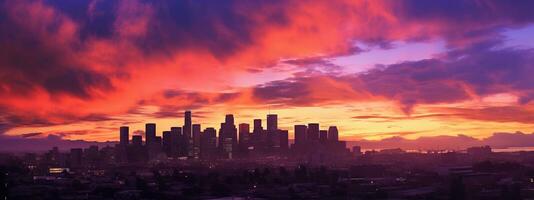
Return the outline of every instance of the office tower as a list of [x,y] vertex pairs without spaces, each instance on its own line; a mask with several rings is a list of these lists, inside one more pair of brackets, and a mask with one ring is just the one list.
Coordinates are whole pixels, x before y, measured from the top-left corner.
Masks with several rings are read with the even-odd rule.
[[163,146],[163,150],[167,155],[168,157],[173,156],[173,152],[174,148],[173,148],[175,145],[174,140],[174,136],[172,132],[170,131],[163,131],[163,140],[162,144]]
[[249,124],[245,123],[241,123],[240,125],[239,123],[239,144],[249,145],[248,144],[250,139],[250,128]]
[[152,144],[156,136],[156,124],[152,123],[147,123],[145,126],[145,135],[146,145],[149,146]]
[[313,141],[317,141],[319,138],[319,124],[317,123],[310,123],[308,124],[307,133],[307,141],[309,142]]
[[254,151],[259,151],[261,148],[262,150],[263,139],[263,135],[262,137],[263,132],[262,121],[261,119],[254,119],[253,122],[253,127],[251,141],[252,146]]
[[142,136],[140,135],[135,135],[133,136],[132,137],[132,145],[135,146],[142,146]]
[[253,132],[257,132],[258,131],[263,130],[261,119],[254,119],[253,121],[254,123]]
[[187,110],[189,111],[185,111],[184,116],[184,124],[182,130],[183,138],[185,139],[185,143],[187,145],[183,148],[187,149],[185,150],[186,156],[191,157],[193,156],[193,152],[192,129],[192,116],[191,111]]
[[225,138],[226,137],[224,129],[225,129],[225,123],[223,122],[224,123],[220,123],[219,133],[218,138],[218,147],[222,149],[223,147],[223,138]]
[[175,156],[181,156],[186,155],[187,147],[185,140],[183,137],[182,132],[182,127],[171,127],[171,131],[173,135],[174,143],[173,151]]
[[319,135],[319,139],[321,143],[326,143],[328,140],[328,131],[326,130],[320,130]]
[[234,120],[233,115],[229,114],[228,113],[225,117],[225,122],[221,124],[221,129],[219,135],[219,144],[223,144],[221,145],[220,145],[225,158],[233,158],[234,155],[237,149],[237,129],[234,123]]
[[147,143],[148,159],[151,160],[157,157],[162,151],[162,145],[161,147],[162,138],[159,136],[155,136],[149,144],[147,140]]
[[199,124],[193,124],[192,127],[193,137],[192,139],[193,143],[192,154],[193,158],[198,159],[200,156],[200,149],[201,125]]
[[307,126],[305,125],[295,125],[294,127],[295,141],[295,145],[297,148],[302,147],[306,144],[307,138]]
[[129,127],[127,126],[121,126],[120,129],[120,141],[119,143],[124,146],[127,146],[129,143]]
[[267,136],[267,149],[268,151],[272,151],[276,149],[277,148],[279,148],[280,144],[278,133],[277,119],[277,115],[275,114],[271,114],[267,115],[267,133],[266,138]]
[[338,130],[336,126],[330,126],[328,130],[328,140],[332,141],[336,141],[340,140],[338,138]]
[[192,136],[192,116],[191,111],[185,111],[184,118],[184,123],[182,131],[186,138],[191,138]]
[[234,122],[234,116],[231,114],[227,114],[225,117],[225,121],[226,125],[231,125],[229,126],[235,125]]
[[170,129],[172,133],[174,133],[176,135],[182,135],[182,127],[171,127]]
[[288,130],[279,130],[279,135],[278,133],[279,139],[280,148],[281,152],[285,152],[287,151],[289,147]]
[[273,132],[278,130],[277,115],[275,114],[271,114],[267,115],[267,129],[269,132]]
[[206,128],[202,134],[201,133],[201,138],[200,157],[203,159],[209,160],[215,158],[217,150],[217,143],[216,130],[213,128]]
[[243,153],[247,152],[248,148],[250,145],[250,141],[251,137],[250,132],[250,128],[249,124],[245,123],[241,123],[240,125],[239,123],[239,148],[242,153]]

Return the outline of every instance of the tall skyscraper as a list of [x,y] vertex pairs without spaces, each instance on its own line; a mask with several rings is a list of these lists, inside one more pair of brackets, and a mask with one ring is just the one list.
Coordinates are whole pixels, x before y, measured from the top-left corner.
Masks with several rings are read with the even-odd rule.
[[147,123],[145,126],[145,135],[146,145],[149,146],[152,144],[155,139],[156,135],[156,124],[154,123]]
[[174,152],[174,145],[175,147],[174,140],[174,136],[172,132],[170,131],[163,131],[163,139],[162,143],[163,147],[163,151],[168,155],[166,156],[173,156]]
[[227,114],[225,117],[225,121],[226,125],[233,126],[235,126],[234,120],[234,116],[231,114]]
[[303,151],[305,148],[307,144],[307,126],[305,125],[295,125],[294,128],[295,141],[294,148],[299,151]]
[[253,148],[254,151],[258,151],[262,149],[263,147],[263,133],[262,120],[260,119],[254,119],[253,122],[253,127],[251,139],[251,144]]
[[192,137],[192,116],[191,111],[187,110],[189,111],[185,111],[184,118],[184,123],[182,131],[185,136],[185,137],[190,138]]
[[176,135],[181,136],[182,134],[182,127],[172,127],[170,128],[171,132],[172,132]]
[[203,159],[211,159],[215,158],[217,150],[217,143],[216,130],[213,128],[206,128],[202,134],[201,136],[201,140],[200,157]]
[[183,136],[182,131],[182,127],[171,127],[171,131],[173,135],[174,142],[175,148],[174,146],[175,152],[175,154],[178,156],[183,156],[187,155],[187,141],[185,137]]
[[219,134],[219,143],[221,147],[222,151],[225,155],[226,158],[233,158],[235,153],[237,149],[237,129],[234,123],[234,118],[232,114],[227,114],[225,117],[225,122],[221,124],[221,130]]
[[201,130],[201,125],[199,124],[194,124],[192,125],[193,141],[193,149],[192,147],[193,154],[193,158],[198,159],[200,156],[200,148]]
[[296,125],[294,126],[295,140],[295,144],[304,144],[306,143],[307,135],[307,126],[305,125]]
[[119,143],[124,146],[128,145],[129,143],[129,127],[127,126],[121,126],[120,129],[120,141]]
[[191,111],[187,110],[184,114],[184,124],[182,130],[183,137],[185,140],[185,150],[186,156],[192,157],[193,155],[193,150],[192,131],[192,116]]
[[199,144],[201,133],[201,125],[199,124],[193,124],[192,126],[192,130],[194,145],[196,146],[200,145]]
[[242,144],[248,144],[248,143],[250,139],[250,128],[249,124],[245,123],[241,123],[240,125],[239,123],[239,143]]
[[251,144],[250,140],[251,140],[250,128],[249,124],[245,123],[241,123],[240,125],[239,123],[239,147],[240,151],[244,153],[248,151],[248,149]]
[[261,119],[254,119],[254,123],[253,132],[257,132],[261,130],[263,130]]
[[308,124],[307,133],[307,141],[315,141],[319,140],[319,124],[317,123],[310,123]]
[[279,132],[278,133],[277,119],[277,115],[275,114],[270,114],[268,115],[267,116],[267,149],[265,150],[270,151],[274,151],[275,149],[280,147]]
[[328,140],[333,141],[339,141],[338,134],[338,130],[336,126],[330,126],[328,130]]
[[275,114],[271,114],[267,115],[267,129],[269,132],[273,132],[278,130],[277,115]]

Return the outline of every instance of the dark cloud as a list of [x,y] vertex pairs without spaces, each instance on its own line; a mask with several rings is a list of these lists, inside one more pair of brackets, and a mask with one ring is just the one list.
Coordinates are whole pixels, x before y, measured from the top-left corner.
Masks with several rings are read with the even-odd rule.
[[517,49],[500,47],[498,41],[490,43],[476,44],[470,47],[451,51],[445,56],[432,59],[405,62],[377,68],[356,77],[359,81],[355,87],[362,87],[361,82],[369,92],[396,100],[401,104],[406,112],[410,112],[411,108],[417,104],[448,103],[466,100],[471,98],[469,91],[473,91],[475,95],[482,96],[499,93],[510,92],[519,95],[523,103],[528,103],[527,99],[534,93],[534,81],[529,74],[534,74],[534,55],[531,49]]
[[284,25],[288,21],[283,5],[284,1],[261,2],[233,1],[161,1],[157,2],[148,2],[153,9],[155,14],[149,22],[148,29],[148,35],[138,39],[137,43],[140,48],[145,49],[147,53],[168,52],[194,47],[196,48],[201,47],[207,49],[218,58],[223,59],[254,43],[253,36],[254,30],[260,26],[266,24],[259,24],[247,15],[258,11],[260,11],[265,4],[272,5],[281,4],[276,6],[282,9],[278,11],[266,14],[267,23],[279,25]]
[[[398,102],[404,112],[409,114],[415,105],[422,104],[454,103],[499,93],[510,93],[518,95],[522,104],[528,104],[534,95],[534,79],[530,78],[534,71],[534,52],[530,49],[519,49],[503,47],[500,39],[476,43],[464,48],[453,49],[440,56],[434,58],[414,61],[407,61],[396,64],[380,66],[363,73],[347,75],[338,75],[319,73],[309,73],[305,76],[270,82],[254,88],[253,93],[255,98],[272,103],[283,103],[287,105],[312,105],[326,100],[310,94],[314,91],[333,81],[338,83],[351,85],[355,93],[369,93],[375,96],[381,96]],[[323,58],[315,59],[289,60],[288,63],[300,65],[328,65]],[[521,114],[522,107],[514,108],[492,108],[495,109],[503,109],[503,112],[510,112],[510,119],[514,117],[511,113]],[[483,114],[475,116],[462,112],[457,115],[466,115],[463,117],[482,118]],[[489,109],[480,111],[489,114],[496,113]],[[523,122],[530,122],[528,118],[518,119]],[[360,99],[345,99],[344,101],[357,101]],[[337,92],[333,97],[343,95]],[[319,77],[328,77],[323,80]]]
[[331,75],[337,75],[342,71],[342,67],[331,62],[328,57],[311,57],[307,58],[294,59],[285,61],[283,62],[285,63],[298,66],[303,70],[299,72],[294,73],[294,76],[301,77],[317,75],[317,74],[322,75],[326,74]]
[[21,137],[26,138],[38,136],[42,135],[42,134],[41,132],[37,132],[35,133],[29,133],[21,134]]
[[[461,83],[446,79],[422,80],[417,80],[417,75],[429,71],[436,72],[442,64],[439,60],[421,60],[423,61],[408,62],[392,65],[382,69],[374,69],[364,74],[356,76],[363,84],[368,91],[374,94],[397,100],[402,105],[405,112],[410,112],[413,106],[421,103],[430,104],[435,103],[452,102],[464,100],[469,98],[468,92],[464,90]],[[355,85],[359,88],[362,85]]]
[[291,105],[307,105],[313,102],[313,100],[309,98],[310,89],[307,84],[308,78],[293,78],[285,80],[279,81],[275,81],[255,87],[253,91],[253,94],[255,98],[265,102],[272,103],[281,103]]
[[61,15],[53,13],[52,19],[42,19],[40,27],[33,27],[24,20],[33,20],[30,11],[10,8],[13,2],[9,1],[11,3],[0,2],[0,46],[3,46],[0,50],[0,84],[4,84],[8,91],[4,91],[3,95],[24,95],[28,94],[40,86],[53,95],[60,94],[66,94],[82,98],[91,98],[91,89],[105,90],[109,90],[113,89],[109,77],[94,71],[75,59],[75,50],[80,45],[76,40],[69,43],[67,47],[63,40],[68,40],[69,33],[65,33],[64,29],[67,23],[67,19],[61,17]]
[[[393,12],[401,24],[410,23],[414,23],[427,24],[431,26],[436,26],[438,30],[438,37],[445,38],[450,45],[454,46],[467,44],[496,36],[503,28],[521,26],[531,23],[534,19],[534,14],[528,9],[534,5],[532,1],[525,0],[515,1],[512,3],[498,0],[480,1],[456,0],[449,1],[449,0],[426,1],[422,0],[402,0],[400,1],[387,1],[393,4]],[[411,38],[415,40],[428,39],[436,36],[422,30],[420,34],[416,33]]]
[[[79,116],[66,113],[62,113],[58,112],[48,116],[48,117],[37,115],[30,113],[17,113],[9,111],[6,111],[0,114],[0,134],[2,134],[13,128],[18,126],[33,127],[42,127],[58,125],[64,125],[76,123],[81,122],[99,122],[104,121],[117,120],[109,115],[98,113],[93,113]],[[50,117],[54,118],[56,120],[50,120]]]

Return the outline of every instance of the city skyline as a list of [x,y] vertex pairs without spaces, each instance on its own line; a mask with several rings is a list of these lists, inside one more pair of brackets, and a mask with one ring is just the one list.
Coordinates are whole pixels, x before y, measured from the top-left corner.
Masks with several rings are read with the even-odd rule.
[[[333,160],[347,158],[352,154],[345,141],[339,140],[339,131],[335,125],[328,125],[326,129],[321,129],[320,123],[294,124],[294,133],[299,136],[293,139],[294,143],[290,142],[289,131],[278,127],[278,115],[273,113],[267,114],[265,118],[266,129],[262,124],[262,119],[254,119],[252,131],[249,123],[236,123],[233,114],[226,114],[217,131],[217,127],[202,127],[201,122],[194,123],[193,111],[185,110],[183,116],[184,122],[181,127],[177,124],[169,129],[158,130],[156,123],[145,123],[144,135],[129,135],[129,126],[120,126],[118,136],[119,142],[114,144],[115,154],[115,161],[122,164],[142,163],[157,160],[175,159],[188,160],[216,161],[237,159],[254,160],[272,157],[283,158],[293,158],[302,159],[311,158],[324,160],[328,157]],[[361,147],[357,147],[357,155],[362,154]],[[75,150],[82,152],[81,148],[70,148]],[[59,151],[59,147],[54,147],[55,151]]]
[[[193,123],[218,130],[226,114],[233,113],[236,129],[245,121],[252,131],[255,119],[263,119],[263,129],[286,129],[290,139],[295,137],[293,125],[313,123],[337,126],[340,141],[386,141],[408,139],[453,137],[467,141],[477,140],[534,146],[518,142],[517,137],[530,138],[534,130],[534,42],[534,16],[529,8],[534,6],[531,1],[506,2],[498,1],[386,1],[311,1],[263,2],[221,1],[216,3],[201,1],[167,2],[125,1],[0,1],[0,98],[0,142],[56,139],[70,141],[117,141],[121,126],[127,126],[130,136],[145,130],[145,123],[157,123],[156,135],[163,136],[161,131],[185,123],[183,110],[193,110],[186,133],[194,136]],[[274,113],[278,115],[276,124],[269,124],[266,116]],[[525,133],[516,137],[515,132]]]

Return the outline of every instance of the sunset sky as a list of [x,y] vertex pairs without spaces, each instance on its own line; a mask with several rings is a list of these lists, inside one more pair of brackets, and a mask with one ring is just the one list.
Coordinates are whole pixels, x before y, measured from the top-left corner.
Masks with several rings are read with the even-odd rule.
[[289,130],[292,138],[294,124],[320,123],[322,129],[337,124],[342,140],[373,140],[399,136],[410,139],[426,136],[463,134],[477,138],[485,138],[496,132],[534,132],[534,1],[473,0],[469,1],[452,0],[286,1],[218,1],[191,0],[187,1],[53,0],[48,1],[0,0],[0,133],[5,137],[42,138],[52,135],[71,140],[117,141],[119,126],[128,125],[131,131],[142,132],[145,123],[157,122],[157,135],[173,126],[183,126],[183,111],[189,108],[193,113],[193,123],[201,123],[203,128],[218,127],[225,114],[234,114],[237,123],[251,123],[254,118],[264,118],[269,112],[279,114],[279,127]]

